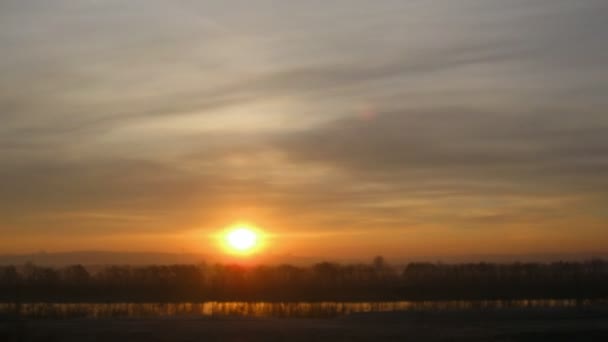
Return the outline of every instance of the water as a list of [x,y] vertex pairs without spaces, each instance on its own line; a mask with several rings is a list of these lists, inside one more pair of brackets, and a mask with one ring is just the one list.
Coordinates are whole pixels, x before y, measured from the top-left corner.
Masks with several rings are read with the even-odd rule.
[[479,310],[496,310],[512,308],[555,308],[586,307],[599,304],[605,305],[608,301],[588,300],[548,299],[543,300],[508,300],[462,301],[415,301],[369,302],[208,302],[196,303],[192,302],[178,303],[24,303],[20,304],[8,303],[0,303],[0,315],[9,315],[17,313],[22,317],[37,318],[103,318],[126,317],[130,318],[157,317],[216,317],[229,316],[252,317],[286,317],[290,318],[303,317],[311,318],[332,317],[356,313],[371,312],[420,311]]

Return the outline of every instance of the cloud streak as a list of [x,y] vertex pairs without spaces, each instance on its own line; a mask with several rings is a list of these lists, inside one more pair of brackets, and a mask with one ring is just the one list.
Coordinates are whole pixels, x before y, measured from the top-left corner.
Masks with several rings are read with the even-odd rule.
[[[608,199],[608,117],[603,113],[606,106],[608,48],[604,43],[606,1],[558,1],[514,2],[471,0],[460,2],[384,1],[376,5],[365,1],[308,2],[288,5],[272,1],[250,2],[136,1],[73,2],[5,1],[0,6],[0,43],[5,49],[0,64],[0,205],[0,229],[13,240],[47,234],[89,236],[152,231],[164,234],[198,229],[208,233],[233,220],[251,220],[283,232],[378,232],[377,241],[391,242],[391,234],[412,234],[423,241],[445,245],[437,236],[450,236],[468,254],[466,238],[499,241],[500,234],[511,234],[528,247],[540,236],[547,236],[546,250],[557,250],[565,235],[593,248],[608,240],[604,208]],[[350,242],[354,254],[358,249],[355,236]],[[24,242],[19,248],[38,248]]]

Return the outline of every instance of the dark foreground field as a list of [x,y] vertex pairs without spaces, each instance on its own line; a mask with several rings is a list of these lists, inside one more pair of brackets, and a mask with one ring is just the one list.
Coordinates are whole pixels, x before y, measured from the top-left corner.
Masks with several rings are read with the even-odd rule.
[[431,312],[404,312],[356,314],[329,319],[233,318],[181,318],[113,319],[81,319],[12,321],[6,320],[0,323],[0,341],[79,341],[134,341],[150,342],[157,341],[450,341],[537,341],[541,340],[560,341],[608,341],[608,308],[583,309],[577,308],[558,309],[516,309],[512,310]]

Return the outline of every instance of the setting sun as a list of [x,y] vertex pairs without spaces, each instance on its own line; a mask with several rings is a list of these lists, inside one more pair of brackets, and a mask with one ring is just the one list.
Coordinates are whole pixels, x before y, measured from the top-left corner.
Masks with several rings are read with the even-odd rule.
[[262,233],[256,229],[248,225],[236,225],[226,230],[222,235],[223,244],[227,252],[235,254],[250,254],[260,249],[262,242]]
[[251,230],[246,228],[239,228],[229,232],[227,236],[227,240],[230,246],[235,249],[241,251],[246,251],[251,249],[255,246],[257,241],[257,237],[255,233]]

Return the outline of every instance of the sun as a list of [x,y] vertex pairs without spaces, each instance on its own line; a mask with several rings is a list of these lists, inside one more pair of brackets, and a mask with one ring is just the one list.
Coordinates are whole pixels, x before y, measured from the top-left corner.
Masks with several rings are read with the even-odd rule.
[[247,224],[238,224],[226,229],[220,236],[224,249],[227,253],[241,255],[249,255],[258,252],[262,248],[264,237],[262,231]]
[[258,238],[256,233],[250,229],[243,227],[231,230],[226,234],[226,239],[230,247],[235,250],[244,252],[252,249],[256,246]]
[[241,222],[227,227],[215,235],[224,253],[230,254],[235,256],[250,257],[258,254],[263,251],[266,247],[269,236],[267,233],[255,226],[248,223]]

